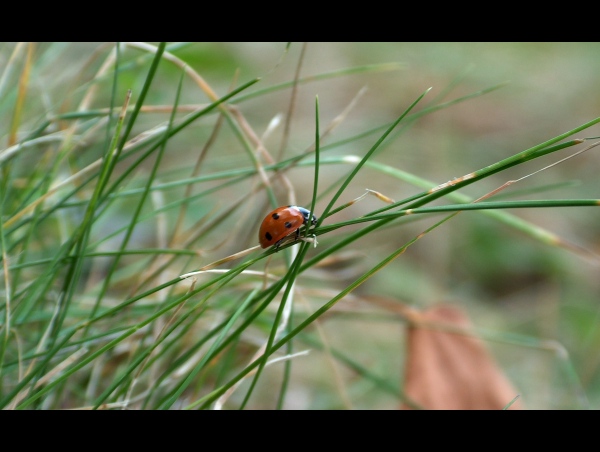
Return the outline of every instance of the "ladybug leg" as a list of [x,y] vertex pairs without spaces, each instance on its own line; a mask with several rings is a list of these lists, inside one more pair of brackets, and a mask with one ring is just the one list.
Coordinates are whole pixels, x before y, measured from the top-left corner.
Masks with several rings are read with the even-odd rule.
[[[294,234],[294,241],[302,240],[303,241],[308,241],[314,244],[315,248],[317,243],[316,238],[314,234],[307,238],[301,237],[300,236],[300,229],[297,229]],[[281,239],[274,244],[274,248],[276,252],[280,249],[279,248],[283,242],[291,236],[291,234]]]
[[280,246],[283,240],[282,238],[281,240],[277,241],[274,246],[275,251],[276,253],[279,249],[279,245]]

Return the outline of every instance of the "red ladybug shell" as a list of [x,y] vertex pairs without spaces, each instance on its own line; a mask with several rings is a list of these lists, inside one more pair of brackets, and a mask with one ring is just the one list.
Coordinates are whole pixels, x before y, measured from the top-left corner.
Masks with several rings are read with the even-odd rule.
[[[308,217],[310,213],[307,209],[295,206],[284,206],[276,209],[269,213],[264,219],[259,230],[259,243],[262,248],[266,248],[274,244],[278,244],[283,239],[294,232],[299,233],[299,228],[308,221]],[[315,224],[317,220],[313,214],[311,223]]]

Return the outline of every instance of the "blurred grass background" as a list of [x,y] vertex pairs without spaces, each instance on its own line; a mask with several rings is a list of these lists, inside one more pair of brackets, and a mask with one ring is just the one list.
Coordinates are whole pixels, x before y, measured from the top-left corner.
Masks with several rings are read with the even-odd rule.
[[[424,102],[445,102],[506,82],[503,87],[420,118],[405,129],[373,159],[440,184],[510,156],[600,116],[600,92],[598,86],[600,43],[498,43],[343,43],[274,43],[191,43],[174,47],[171,52],[199,74],[220,97],[236,86],[259,76],[262,80],[233,101],[253,130],[261,136],[275,116],[288,115],[295,73],[300,74],[283,159],[303,153],[314,141],[316,95],[319,100],[321,128],[335,119],[356,98],[356,104],[322,146],[392,123],[426,88],[433,87]],[[599,264],[560,247],[547,246],[477,212],[464,212],[410,247],[406,253],[353,292],[323,324],[331,348],[383,378],[402,386],[404,323],[361,302],[361,297],[385,297],[419,309],[445,302],[466,309],[475,327],[488,333],[486,340],[502,368],[518,390],[527,409],[598,408],[600,401]],[[99,89],[89,109],[106,109],[110,104],[114,74],[109,70],[104,79],[90,80],[113,47],[113,43],[40,43],[35,46],[28,96],[21,115],[20,131],[33,130],[47,116],[74,111],[92,82]],[[398,398],[376,387],[347,366],[332,367],[331,356],[316,344],[304,343],[297,348],[313,350],[293,362],[285,409],[322,409],[341,408],[392,409],[399,407]],[[323,272],[314,272],[306,289],[335,292],[442,217],[425,215],[398,227],[387,227],[354,243],[337,262]],[[599,151],[593,150],[540,173],[506,190],[507,199],[600,198]],[[174,277],[256,244],[256,235],[261,219],[270,209],[265,195],[249,196],[244,210],[212,230],[199,244],[200,256],[168,271]],[[512,213],[594,253],[599,253],[600,210],[591,208],[520,209]],[[213,130],[214,120],[201,120],[171,139],[155,182],[170,182],[187,177]],[[219,133],[203,165],[202,175],[252,166],[233,133]],[[339,204],[360,196],[369,188],[397,200],[421,190],[364,168],[352,182]],[[139,94],[151,58],[129,47],[123,51],[116,98],[121,103],[127,89]],[[509,180],[527,175],[569,154],[565,151],[512,168],[465,188],[462,192],[476,199]],[[189,226],[249,192],[250,186],[240,182],[194,202],[185,223]],[[175,65],[161,63],[145,104],[172,106],[181,72]],[[282,379],[283,367],[270,366],[248,408],[273,409],[277,395],[270,388]],[[309,206],[313,185],[313,168],[299,166],[288,173],[300,205]],[[112,233],[116,226],[126,224],[131,207],[122,199],[112,213],[98,222],[92,242]],[[329,149],[322,156],[363,156],[379,135],[372,134]],[[104,155],[107,143],[96,139],[80,153],[73,153],[67,162],[71,169],[82,168]],[[156,247],[156,225],[146,222],[135,229],[130,248]],[[384,205],[374,197],[368,197],[336,215],[336,221],[358,217]],[[190,78],[184,79],[180,104],[201,105],[210,101]],[[4,72],[2,108],[9,110],[17,98],[18,75]],[[13,181],[39,164],[40,153],[24,153],[11,168]],[[133,135],[169,120],[169,112],[140,114]],[[350,170],[342,165],[324,165],[320,172],[320,186],[323,190]],[[131,288],[127,279],[108,288],[115,301],[127,299]],[[277,157],[282,142],[282,124],[263,143]],[[0,68],[7,66],[16,44],[4,43],[0,48]],[[93,291],[100,274],[90,273],[79,295],[84,298]],[[326,247],[354,226],[319,237],[319,247]],[[52,225],[36,241],[60,240],[60,226]],[[181,199],[183,188],[161,191],[164,204]],[[368,65],[379,68],[330,77],[321,75]],[[561,344],[568,356],[545,349],[546,340]],[[339,379],[344,380],[351,406],[340,398]],[[259,95],[248,94],[280,84],[291,86]],[[600,136],[598,124],[575,137]],[[281,204],[287,204],[284,187],[274,187]],[[118,242],[108,240],[99,249],[112,250]],[[3,148],[8,147],[9,126],[5,123]],[[67,211],[59,221],[78,223]],[[317,202],[317,214],[327,205],[327,199]],[[203,182],[201,191],[222,182]],[[73,408],[66,399],[61,406]],[[308,302],[318,304],[318,296]]]

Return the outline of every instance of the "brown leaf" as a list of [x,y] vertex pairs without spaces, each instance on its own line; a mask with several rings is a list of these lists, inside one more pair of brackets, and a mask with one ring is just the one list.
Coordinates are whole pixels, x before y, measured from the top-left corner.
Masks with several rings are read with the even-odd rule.
[[[471,323],[466,314],[452,306],[437,306],[417,315],[411,316],[413,321],[409,327],[407,341],[408,347],[404,389],[407,396],[425,409],[452,409],[456,410],[473,409],[503,409],[519,394],[498,367],[482,340],[467,333]],[[509,409],[519,409],[523,407],[518,399]],[[405,404],[400,408],[409,409]]]

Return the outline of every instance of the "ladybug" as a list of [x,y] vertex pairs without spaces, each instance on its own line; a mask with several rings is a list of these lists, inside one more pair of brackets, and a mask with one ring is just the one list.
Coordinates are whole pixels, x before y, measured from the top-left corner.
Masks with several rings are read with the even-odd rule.
[[259,243],[262,248],[266,248],[274,244],[277,249],[284,239],[295,232],[297,240],[300,233],[300,227],[309,223],[313,225],[317,223],[317,218],[313,214],[311,220],[309,220],[310,211],[304,208],[292,205],[280,207],[269,213],[264,219],[259,230]]

